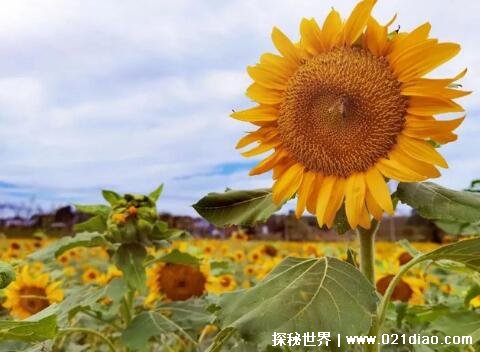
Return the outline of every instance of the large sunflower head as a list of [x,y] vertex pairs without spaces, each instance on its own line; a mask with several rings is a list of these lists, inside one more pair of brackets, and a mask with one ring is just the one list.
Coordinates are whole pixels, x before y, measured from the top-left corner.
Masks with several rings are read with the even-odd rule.
[[10,284],[5,290],[5,295],[6,299],[2,306],[9,309],[12,316],[23,319],[35,314],[46,308],[53,303],[62,301],[64,297],[64,293],[60,286],[61,282],[51,282],[48,274],[44,273],[40,273],[28,266],[24,266],[15,281]]
[[252,108],[233,113],[231,117],[252,123],[258,129],[242,137],[236,148],[243,148],[253,143],[258,143],[254,148],[241,153],[248,157],[270,152],[249,174],[256,175],[272,170],[274,201],[279,204],[297,194],[296,216],[301,216],[305,209],[316,216],[320,225],[332,226],[337,211],[344,205],[350,227],[370,227],[371,217],[381,219],[383,212],[394,213],[387,179],[405,182],[416,182],[440,176],[437,166],[447,168],[447,163],[437,151],[435,146],[453,141],[458,137],[452,132],[464,119],[438,120],[433,115],[465,111],[453,100],[469,93],[455,88],[453,83],[464,76],[466,69],[453,78],[433,79],[424,76],[456,55],[460,49],[459,44],[441,42],[429,36],[430,24],[426,23],[410,32],[389,32],[393,20],[382,26],[371,15],[375,0],[365,0],[358,3],[348,18],[344,21],[336,10],[332,10],[321,27],[314,19],[303,19],[300,26],[300,42],[294,43],[275,27],[272,33],[272,40],[279,54],[266,53],[261,56],[258,64],[248,67],[247,71],[254,81],[247,90],[247,96],[259,105]]

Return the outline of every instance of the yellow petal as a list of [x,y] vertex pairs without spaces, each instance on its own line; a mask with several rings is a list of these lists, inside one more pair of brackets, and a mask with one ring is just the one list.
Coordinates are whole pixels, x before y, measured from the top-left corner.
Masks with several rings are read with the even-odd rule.
[[383,210],[372,195],[370,191],[367,190],[366,195],[366,205],[369,212],[376,220],[380,221],[383,216]]
[[315,179],[315,173],[311,171],[304,172],[302,183],[298,191],[297,203],[295,213],[297,218],[301,217],[305,209],[307,200],[309,195],[312,188],[313,183]]
[[390,49],[390,54],[389,56],[394,58],[401,54],[404,50],[419,43],[420,42],[425,41],[428,37],[431,27],[430,23],[427,22],[421,25],[409,33],[404,33],[404,35],[399,35],[395,37],[391,44]]
[[276,128],[270,127],[262,127],[256,131],[248,133],[239,140],[236,146],[236,149],[244,148],[246,146],[257,141],[267,139],[269,135],[273,134],[273,135],[278,133]]
[[290,62],[294,64],[300,65],[302,62],[302,58],[300,54],[299,50],[290,40],[286,35],[281,32],[278,28],[274,27],[272,31],[272,40],[275,46],[280,53]]
[[317,23],[313,18],[309,20],[304,18],[301,22],[300,26],[301,40],[301,45],[305,48],[307,52],[315,56],[325,51],[324,46],[322,42],[322,35],[321,30]]
[[411,137],[421,139],[432,139],[440,143],[445,143],[452,140],[452,138],[456,139],[456,135],[452,133],[463,121],[465,117],[449,120],[436,120],[432,118],[425,119],[414,116],[407,116],[405,126],[402,132],[404,134]]
[[370,17],[371,12],[375,2],[370,0],[364,0],[357,4],[351,14],[349,18],[346,20],[343,31],[343,43],[349,46],[356,42],[362,33]]
[[315,174],[315,178],[312,184],[311,191],[307,199],[306,205],[307,211],[315,216],[316,210],[318,193],[322,182],[323,176],[319,174]]
[[421,175],[425,176],[429,178],[436,178],[441,176],[440,172],[432,164],[417,160],[411,157],[400,148],[396,148],[389,152],[389,158],[398,162],[407,168]]
[[412,52],[398,60],[394,67],[394,70],[397,75],[397,79],[401,82],[405,82],[423,76],[449,60],[458,54],[460,50],[460,46],[455,43],[440,43],[433,46],[418,47],[418,50],[412,50]]
[[464,110],[460,105],[448,99],[442,99],[430,97],[422,97],[414,96],[409,98],[409,105],[406,111],[410,114],[424,116],[429,116],[437,114],[449,113],[454,112],[463,112]]
[[319,226],[323,226],[325,224],[324,217],[327,209],[329,205],[333,187],[335,183],[336,177],[334,176],[326,176],[323,180],[318,193],[316,209],[316,215]]
[[370,229],[371,225],[371,219],[366,207],[366,205],[364,204],[361,209],[359,219],[359,224],[362,228],[366,229]]
[[365,195],[366,187],[365,182],[364,175],[360,173],[351,175],[346,181],[345,198],[345,208],[348,221],[352,229],[356,228],[359,223],[364,205],[365,201]]
[[385,177],[398,181],[405,182],[414,182],[423,181],[427,179],[427,177],[421,175],[405,167],[401,164],[395,160],[384,159],[380,159],[375,166]]
[[337,178],[332,190],[330,198],[330,202],[324,215],[323,219],[327,227],[331,228],[335,219],[335,217],[342,204],[344,198],[345,192],[346,179],[342,178]]
[[276,54],[270,53],[263,53],[260,58],[260,65],[273,71],[285,78],[290,77],[295,71],[298,67],[298,65],[289,61],[284,57]]
[[246,92],[247,97],[248,97],[254,101],[261,104],[274,105],[281,103],[283,98],[283,91],[278,90],[265,87],[257,83],[252,83],[254,84],[250,85]]
[[278,109],[274,107],[270,106],[260,105],[261,106],[254,107],[246,110],[235,112],[230,115],[231,117],[241,121],[254,122],[259,122],[276,121],[278,118]]
[[331,12],[329,14],[326,18],[322,30],[322,41],[324,44],[326,52],[339,43],[340,35],[342,28],[342,21],[339,13],[332,8]]
[[387,27],[380,25],[375,19],[371,17],[368,21],[366,30],[364,38],[364,46],[368,48],[371,53],[378,56],[383,56],[387,47],[388,38]]
[[263,65],[256,64],[258,65],[247,67],[247,72],[254,81],[263,86],[267,88],[275,89],[280,90],[286,90],[287,82],[290,76],[282,75],[281,72],[275,70],[267,66]]
[[278,162],[273,168],[273,172],[272,176],[273,180],[277,180],[280,176],[284,174],[286,170],[296,163],[292,160],[288,158],[286,158]]
[[250,176],[257,175],[261,174],[270,170],[275,167],[275,165],[281,161],[281,160],[287,156],[287,153],[282,149],[277,149],[274,153],[265,159],[263,160],[253,168],[250,170],[249,174]]
[[291,198],[297,191],[302,181],[304,168],[301,164],[294,164],[282,174],[274,185],[272,190],[273,192],[273,199],[276,204],[278,204]]
[[429,163],[437,165],[444,168],[448,168],[448,165],[444,158],[441,156],[431,144],[422,140],[415,139],[402,134],[397,137],[397,143],[399,148],[406,153],[415,159]]
[[389,189],[385,180],[381,173],[380,173],[376,167],[371,167],[365,174],[365,178],[368,189],[371,194],[378,204],[388,213],[393,214],[394,210]]
[[265,153],[266,152],[276,147],[282,143],[279,139],[274,138],[274,139],[267,141],[263,141],[257,146],[252,149],[245,152],[240,153],[246,157],[250,157]]

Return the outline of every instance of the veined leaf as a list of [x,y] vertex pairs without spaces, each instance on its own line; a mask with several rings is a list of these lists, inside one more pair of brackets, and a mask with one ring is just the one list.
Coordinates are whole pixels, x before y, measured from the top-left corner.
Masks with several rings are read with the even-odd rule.
[[13,281],[14,281],[16,276],[13,268],[9,263],[3,262],[0,261],[0,289],[2,289],[6,287]]
[[465,311],[463,312],[452,312],[442,315],[437,320],[432,321],[431,328],[440,331],[449,336],[464,336],[468,335],[472,337],[472,342],[473,344],[480,341],[480,315],[478,312],[470,311]]
[[95,233],[80,233],[72,237],[65,237],[40,250],[35,252],[26,258],[37,261],[43,261],[52,259],[59,256],[70,249],[77,247],[91,247],[104,246],[109,245],[109,243],[102,234],[94,232]]
[[282,207],[273,203],[272,190],[265,188],[266,189],[244,190],[228,190],[223,193],[210,193],[198,201],[193,207],[200,215],[213,224],[217,226],[239,225],[250,226],[258,222],[262,222],[268,219],[274,213]]
[[449,260],[464,264],[467,267],[473,270],[480,272],[480,239],[470,239],[468,240],[464,240],[448,245],[436,249],[417,258],[422,261],[427,260]]
[[55,315],[51,315],[37,321],[22,321],[0,320],[0,340],[9,340],[9,339],[26,341],[30,342],[34,342],[46,340],[54,338],[57,332],[57,319]]
[[[218,335],[225,341],[237,330],[241,337],[249,342],[254,342],[263,347],[272,344],[272,332],[295,332],[302,333],[314,331],[330,331],[333,340],[337,339],[337,334],[346,335],[363,335],[368,333],[372,323],[372,317],[376,310],[377,296],[374,288],[356,268],[349,264],[334,258],[326,257],[310,259],[288,258],[284,260],[261,282],[252,288],[225,294],[220,298],[218,304],[220,308],[216,313],[220,320],[223,332]],[[218,341],[210,348],[213,352],[222,346]],[[338,344],[334,341],[333,346]]]
[[113,206],[114,205],[120,200],[122,199],[122,196],[115,192],[110,190],[102,190],[102,194],[104,198],[109,204]]
[[402,202],[407,204],[417,210],[422,217],[429,219],[437,223],[439,227],[444,228],[452,234],[465,234],[469,232],[464,230],[474,231],[468,234],[480,234],[478,231],[480,215],[480,194],[467,191],[457,191],[446,188],[430,182],[425,182],[421,183],[400,183],[397,189],[396,195]]

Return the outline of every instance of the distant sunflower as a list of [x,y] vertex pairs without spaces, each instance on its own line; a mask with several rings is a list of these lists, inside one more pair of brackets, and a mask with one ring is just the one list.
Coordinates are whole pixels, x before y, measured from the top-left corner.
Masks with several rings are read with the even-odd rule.
[[23,319],[35,314],[48,307],[53,303],[62,301],[64,297],[63,291],[60,287],[61,282],[50,282],[48,274],[40,274],[31,270],[30,266],[25,266],[17,277],[16,281],[10,284],[5,290],[5,295],[6,299],[2,306],[9,309],[12,316]]
[[464,117],[442,121],[435,119],[433,115],[465,111],[453,100],[471,93],[453,88],[453,83],[465,75],[466,69],[453,78],[431,79],[423,76],[455,56],[461,49],[456,43],[440,43],[437,39],[429,38],[430,24],[426,23],[410,32],[388,32],[393,20],[382,26],[371,15],[375,0],[365,0],[358,3],[345,22],[333,8],[321,27],[314,19],[303,19],[300,26],[301,41],[294,43],[277,28],[273,29],[272,40],[280,55],[268,53],[262,55],[257,65],[248,67],[248,73],[254,81],[245,94],[259,105],[252,108],[231,114],[236,119],[252,123],[259,129],[249,133],[238,142],[237,148],[243,148],[257,141],[257,146],[241,154],[249,158],[268,152],[273,152],[250,171],[250,175],[257,175],[273,169],[273,193],[275,202],[280,203],[297,194],[296,216],[300,217],[306,209],[317,217],[319,225],[331,227],[337,212],[344,205],[350,227],[370,228],[371,216],[380,220],[384,211],[391,214],[394,210],[386,178],[403,182],[416,182],[440,176],[437,166],[447,168],[447,163],[433,146],[454,141],[457,137],[452,131],[460,125]]

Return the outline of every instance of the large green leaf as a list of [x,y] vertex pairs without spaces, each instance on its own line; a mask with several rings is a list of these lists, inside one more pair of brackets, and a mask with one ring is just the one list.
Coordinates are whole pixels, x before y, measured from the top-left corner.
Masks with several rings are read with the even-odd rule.
[[135,317],[122,335],[122,340],[127,347],[137,350],[145,347],[148,341],[152,337],[177,332],[178,335],[196,345],[196,341],[180,326],[168,317],[158,312],[150,311],[145,311]]
[[478,230],[480,215],[480,194],[467,191],[457,191],[446,188],[430,182],[422,183],[400,183],[397,189],[396,195],[402,202],[407,204],[418,211],[422,217],[432,220],[437,223],[439,227],[444,228],[453,234],[465,234],[469,231],[473,231],[469,234],[479,234]]
[[57,319],[55,315],[51,315],[37,321],[22,321],[0,320],[0,340],[9,340],[11,339],[32,342],[41,341],[54,338],[57,332]]
[[0,261],[0,289],[2,289],[6,287],[13,281],[14,281],[16,276],[13,268],[9,263],[3,262]]
[[70,249],[77,247],[88,247],[105,246],[109,244],[102,234],[93,232],[95,233],[82,233],[78,234],[73,237],[65,237],[40,250],[35,252],[28,257],[29,259],[37,261],[43,261],[52,259],[59,256]]
[[472,336],[472,343],[480,342],[480,315],[478,312],[468,311],[463,312],[452,312],[443,315],[436,320],[432,321],[431,328],[440,331],[449,336]]
[[[220,308],[217,313],[224,331],[218,336],[225,341],[234,331],[238,331],[241,337],[247,341],[258,343],[262,348],[272,343],[272,332],[295,332],[302,333],[314,331],[329,331],[334,341],[338,335],[363,335],[368,333],[372,323],[372,317],[376,310],[377,296],[374,288],[356,268],[349,264],[334,258],[326,257],[310,259],[288,258],[284,260],[261,282],[252,288],[222,295],[218,303]],[[212,351],[219,350],[218,341]]]
[[200,215],[213,224],[217,226],[239,225],[250,226],[258,222],[262,222],[268,219],[274,213],[282,207],[275,204],[272,197],[272,189],[266,189],[244,190],[228,190],[223,193],[210,193],[198,201],[193,207]]
[[146,275],[144,264],[147,254],[145,247],[136,243],[127,243],[120,246],[114,256],[115,263],[122,272],[127,283],[132,288],[142,291],[145,289]]
[[480,272],[480,239],[470,239],[468,240],[459,241],[452,244],[441,247],[435,250],[417,257],[416,261],[434,260],[451,260],[460,263],[473,270]]

